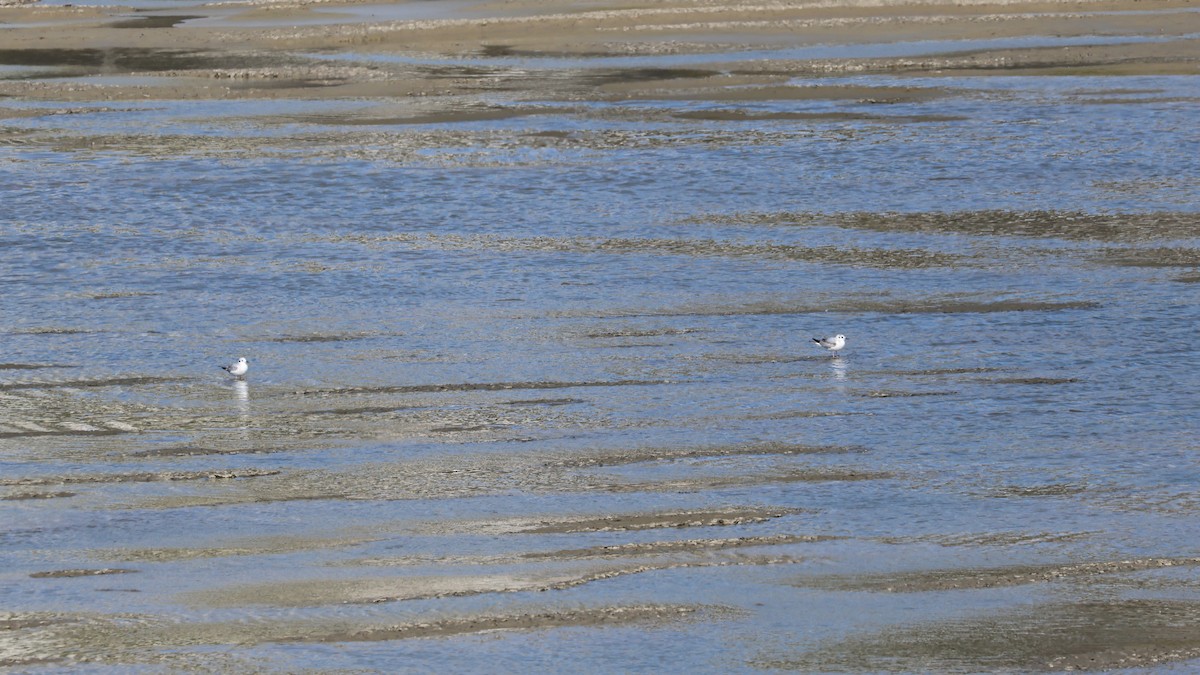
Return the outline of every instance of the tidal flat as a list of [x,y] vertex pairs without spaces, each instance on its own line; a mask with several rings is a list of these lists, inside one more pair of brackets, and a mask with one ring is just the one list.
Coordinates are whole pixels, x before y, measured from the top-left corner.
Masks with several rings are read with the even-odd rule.
[[[237,2],[0,0],[0,527],[0,671],[28,673],[225,672],[1022,672],[1079,670],[1194,671],[1200,663],[1198,526],[1200,195],[1200,11],[1188,0],[729,2],[243,0]],[[811,341],[841,332],[848,344],[835,358]],[[252,367],[243,381],[217,368],[242,355]]]

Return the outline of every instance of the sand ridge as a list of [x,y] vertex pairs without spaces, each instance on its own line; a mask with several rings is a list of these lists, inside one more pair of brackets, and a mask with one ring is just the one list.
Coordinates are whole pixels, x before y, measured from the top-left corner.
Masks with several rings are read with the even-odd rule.
[[[0,63],[32,67],[44,75],[0,78],[0,94],[24,98],[83,101],[211,98],[321,98],[370,97],[399,100],[430,96],[475,97],[481,89],[502,90],[512,98],[655,98],[668,90],[673,98],[739,100],[820,95],[784,85],[789,77],[855,72],[934,74],[950,72],[1060,72],[1195,73],[1200,67],[1193,39],[1186,39],[1190,3],[1179,0],[1024,1],[740,3],[672,2],[611,5],[560,0],[529,6],[492,2],[438,18],[388,20],[386,12],[358,12],[362,3],[257,2],[250,5],[217,3],[131,13],[128,7],[44,7],[34,3],[0,8],[7,25]],[[1032,35],[1084,38],[1081,46],[993,49],[961,54],[922,56],[744,60],[738,55],[749,47],[781,49],[843,44],[992,40]],[[571,72],[574,58],[728,53],[730,62],[709,67],[721,76],[696,78],[688,68],[632,68],[598,89],[588,73]],[[490,68],[489,59],[523,55],[563,60],[561,69]],[[481,68],[437,68],[406,57],[469,56]],[[397,56],[395,60],[354,61],[355,54]],[[869,96],[888,101],[897,92],[881,90]],[[758,77],[760,86],[736,88]],[[931,89],[901,95],[935,95]]]

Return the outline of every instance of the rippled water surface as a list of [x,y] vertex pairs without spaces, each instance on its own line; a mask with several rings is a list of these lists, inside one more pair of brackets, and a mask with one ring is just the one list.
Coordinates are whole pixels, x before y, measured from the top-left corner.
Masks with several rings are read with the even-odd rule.
[[[1144,625],[1136,603],[1196,600],[1197,483],[1199,156],[1196,77],[933,79],[824,79],[824,85],[927,87],[938,94],[915,102],[867,100],[664,101],[552,104],[504,120],[344,125],[337,120],[372,113],[369,102],[230,102],[75,105],[70,115],[9,117],[0,128],[0,283],[0,608],[0,663],[114,672],[128,666],[390,669],[403,662],[421,670],[886,669],[871,654],[925,658],[903,631],[990,633],[999,624],[1036,636],[1056,625]],[[534,630],[456,631],[454,619],[521,615]],[[1008,569],[994,585],[973,577],[940,587],[936,570]],[[427,621],[442,632],[403,640],[361,632]],[[1145,559],[1163,563],[1097,573],[1061,567]],[[642,606],[646,621],[595,618],[587,610]],[[233,382],[216,367],[242,355],[252,363],[246,382]],[[833,359],[810,338],[845,333],[847,349]],[[1019,655],[975,668],[1029,666]],[[894,590],[912,573],[914,592]]]

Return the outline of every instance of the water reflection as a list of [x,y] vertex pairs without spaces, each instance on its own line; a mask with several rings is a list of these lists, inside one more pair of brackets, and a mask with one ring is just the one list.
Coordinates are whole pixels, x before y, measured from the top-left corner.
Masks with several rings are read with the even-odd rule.
[[233,382],[233,387],[236,398],[237,408],[239,416],[244,424],[248,422],[250,411],[250,402],[248,384],[244,379]]
[[830,366],[833,376],[836,380],[843,381],[846,379],[847,371],[847,359],[838,357],[830,360]]

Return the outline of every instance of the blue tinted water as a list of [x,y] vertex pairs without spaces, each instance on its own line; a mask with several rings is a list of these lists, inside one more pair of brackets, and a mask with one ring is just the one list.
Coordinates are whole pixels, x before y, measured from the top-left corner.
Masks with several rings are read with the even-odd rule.
[[[362,103],[159,102],[81,114],[4,120],[10,141],[0,144],[1,363],[57,366],[0,370],[0,467],[7,492],[68,489],[75,497],[0,502],[0,604],[12,611],[124,613],[189,621],[361,618],[384,622],[465,612],[641,602],[698,602],[742,608],[741,616],[656,630],[570,628],[538,633],[360,645],[257,645],[238,652],[276,667],[384,668],[402,658],[464,670],[562,667],[566,645],[586,670],[741,669],[766,653],[875,626],[957,616],[1038,601],[1038,588],[932,600],[854,598],[865,615],[844,613],[845,596],[790,587],[794,575],[1195,554],[1200,310],[1192,265],[1115,266],[1110,249],[1174,248],[1193,261],[1200,233],[1085,239],[841,227],[820,217],[853,212],[932,214],[991,211],[1101,214],[1197,213],[1197,77],[908,79],[872,77],[830,83],[945,87],[948,96],[923,103],[768,101],[744,106],[756,112],[866,112],[876,120],[680,121],[669,114],[730,106],[701,102],[601,104],[500,121],[351,128],[303,123],[304,115],[361,109]],[[682,532],[681,537],[827,533],[849,540],[785,548],[806,564],[654,571],[547,593],[494,594],[343,608],[207,607],[185,595],[238,582],[483,573],[445,566],[364,568],[344,563],[375,555],[473,556],[663,540],[663,531],[510,538],[439,531],[448,522],[769,504],[806,511],[731,533],[729,528]],[[498,457],[527,473],[529,456],[767,441],[864,447],[867,453],[717,458],[611,466],[581,472],[618,490],[516,481],[444,495],[371,480],[395,463]],[[299,486],[297,502],[247,499],[273,479],[19,486],[22,477],[211,470],[234,467],[347,475],[336,488]],[[360,536],[372,543],[164,562],[123,561],[112,550],[220,546],[278,537]],[[447,393],[347,392],[344,388],[497,383],[610,382],[645,379],[644,385]],[[1073,534],[1064,544],[939,547],[939,537]],[[877,480],[804,483],[772,480],[801,466],[888,473]],[[137,568],[137,574],[31,581],[30,571],[102,566]],[[187,443],[221,451],[255,446],[270,453],[144,457],[136,452]],[[52,432],[116,421],[143,431],[106,436],[26,434],[30,422]],[[874,251],[929,252],[958,257],[926,266],[870,262]],[[215,366],[243,354],[253,363],[246,388],[230,385]],[[416,412],[333,416],[321,408],[412,404]],[[830,360],[809,338],[839,332],[850,338],[844,357]],[[1030,311],[955,311],[958,303],[1050,303]],[[851,252],[848,258],[788,258],[763,245]],[[796,601],[819,608],[819,626],[785,618]],[[429,430],[440,424],[494,427],[450,436]],[[576,398],[529,413],[513,401]],[[87,381],[131,377],[166,378],[92,388]],[[796,213],[762,222],[734,215]],[[538,141],[546,130],[566,133],[558,143]],[[520,574],[547,572],[509,561]],[[429,424],[402,424],[426,411]],[[921,302],[945,311],[911,312]]]

